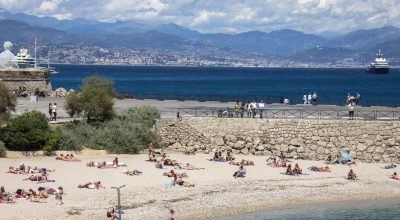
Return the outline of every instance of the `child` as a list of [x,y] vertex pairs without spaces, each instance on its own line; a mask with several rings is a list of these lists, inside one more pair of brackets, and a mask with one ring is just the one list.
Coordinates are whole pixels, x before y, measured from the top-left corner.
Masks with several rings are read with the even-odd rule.
[[172,208],[170,211],[170,215],[168,219],[169,220],[174,220],[174,211]]
[[55,196],[56,200],[59,200],[60,201],[60,205],[64,204],[62,200],[62,197],[64,193],[63,190],[63,189],[60,185],[56,191]]

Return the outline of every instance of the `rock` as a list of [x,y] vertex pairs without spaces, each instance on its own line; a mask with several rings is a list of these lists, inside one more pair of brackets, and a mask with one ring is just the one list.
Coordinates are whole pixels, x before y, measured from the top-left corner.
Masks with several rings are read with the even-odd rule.
[[235,143],[237,140],[237,138],[235,136],[231,135],[226,135],[225,138],[226,143],[227,142],[231,142]]
[[359,143],[356,148],[357,148],[357,150],[362,152],[366,150],[367,148],[367,146],[361,143]]
[[240,152],[243,154],[248,154],[249,152],[250,151],[246,148],[242,149]]
[[56,89],[55,92],[55,96],[58,97],[65,97],[67,95],[67,91],[66,89],[61,87],[61,88]]
[[251,137],[247,137],[246,136],[245,141],[249,143],[250,142],[251,143],[252,142],[252,138]]
[[225,144],[225,143],[222,137],[217,137],[214,141],[214,143],[218,146],[224,146]]
[[300,147],[303,143],[303,141],[299,139],[293,139],[290,141],[290,145],[297,147]]
[[261,146],[258,146],[254,149],[257,151],[263,151],[264,150],[264,146],[260,145]]
[[304,153],[305,152],[305,148],[301,146],[296,149],[297,151],[297,153]]
[[254,138],[253,142],[254,146],[258,146],[261,142],[261,139],[259,137],[255,137],[257,138]]
[[182,148],[182,145],[178,142],[177,142],[173,144],[172,147],[174,149],[178,149]]
[[238,150],[243,150],[241,149],[245,148],[245,142],[243,141],[238,141],[234,144],[233,149]]

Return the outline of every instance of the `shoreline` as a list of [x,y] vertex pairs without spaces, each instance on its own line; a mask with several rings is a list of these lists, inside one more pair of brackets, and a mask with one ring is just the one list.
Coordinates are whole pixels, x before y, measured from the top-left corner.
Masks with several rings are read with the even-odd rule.
[[[382,198],[394,198],[394,195],[400,195],[399,181],[392,180],[388,177],[398,169],[390,170],[380,169],[384,164],[376,163],[372,164],[362,163],[351,167],[359,175],[360,181],[349,181],[344,178],[350,167],[346,165],[331,165],[332,173],[321,173],[308,171],[307,166],[323,166],[323,161],[298,160],[291,164],[298,163],[308,175],[298,176],[291,176],[281,175],[285,168],[273,168],[266,166],[266,156],[235,155],[240,159],[253,160],[256,165],[246,167],[248,173],[246,178],[233,179],[232,175],[239,167],[224,163],[208,161],[212,154],[185,155],[177,153],[169,153],[171,158],[183,163],[189,163],[205,169],[199,170],[176,170],[180,172],[187,172],[189,177],[184,180],[194,183],[196,187],[168,187],[164,186],[172,179],[161,175],[172,168],[156,169],[154,163],[146,162],[147,154],[131,155],[118,155],[84,156],[76,155],[82,162],[70,163],[62,161],[57,161],[52,157],[9,158],[1,159],[0,168],[1,185],[5,186],[7,190],[12,192],[19,188],[31,188],[36,189],[40,186],[58,187],[63,186],[65,192],[64,205],[56,205],[54,198],[47,199],[47,203],[32,203],[22,199],[13,205],[1,204],[0,210],[3,214],[4,219],[23,219],[40,215],[43,209],[51,210],[43,219],[103,219],[106,211],[110,206],[116,203],[116,191],[109,187],[123,185],[127,186],[121,190],[121,200],[125,213],[123,217],[127,219],[142,219],[146,220],[163,219],[167,217],[169,209],[175,209],[177,219],[202,219],[216,217],[228,214],[238,214],[278,207],[284,205],[305,204],[338,201],[359,200]],[[49,175],[51,179],[56,179],[55,183],[38,184],[28,181],[21,181],[28,176],[4,173],[10,165],[17,166],[20,162],[57,170]],[[116,169],[99,169],[84,166],[89,161],[110,161],[116,156],[129,166]],[[101,181],[107,189],[97,190],[78,189],[77,185],[89,181]],[[125,176],[121,171],[133,169],[143,171],[143,175],[135,176]],[[21,209],[27,210],[23,213],[17,213]]]

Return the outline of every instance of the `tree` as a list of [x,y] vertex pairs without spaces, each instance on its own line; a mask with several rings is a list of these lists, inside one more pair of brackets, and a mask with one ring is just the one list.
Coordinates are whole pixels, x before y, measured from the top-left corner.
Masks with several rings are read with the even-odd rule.
[[83,113],[88,122],[99,121],[103,122],[104,121],[112,119],[115,113],[113,108],[114,104],[113,95],[113,85],[111,81],[98,77],[93,76],[88,78],[83,82],[83,86],[82,91],[79,95],[73,94],[66,99],[66,110],[71,116],[76,115]]
[[40,112],[36,111],[31,111],[23,114],[9,121],[6,128],[4,129],[3,138],[5,144],[8,149],[13,150],[28,151],[41,149],[46,143],[50,130],[47,119],[46,115]]
[[16,102],[16,98],[9,90],[3,82],[0,82],[0,125],[4,123],[9,119],[11,110],[12,111],[15,111]]

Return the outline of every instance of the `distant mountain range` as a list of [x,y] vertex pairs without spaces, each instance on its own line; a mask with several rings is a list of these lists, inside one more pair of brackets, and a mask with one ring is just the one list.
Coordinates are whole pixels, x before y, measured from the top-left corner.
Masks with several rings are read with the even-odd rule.
[[110,23],[82,19],[60,20],[50,17],[40,17],[19,13],[15,14],[0,10],[0,41],[11,40],[17,43],[24,44],[32,42],[34,36],[41,42],[49,45],[78,46],[121,47],[137,49],[142,48],[182,51],[201,50],[205,48],[212,53],[223,50],[296,61],[318,63],[341,61],[350,59],[360,63],[368,63],[373,59],[378,49],[382,49],[386,57],[396,64],[400,66],[400,28],[389,26],[373,29],[355,31],[342,35],[330,32],[325,33],[320,36],[287,29],[269,32],[253,31],[236,34],[225,34],[221,33],[211,34],[204,34],[173,23],[134,21],[118,21]]

